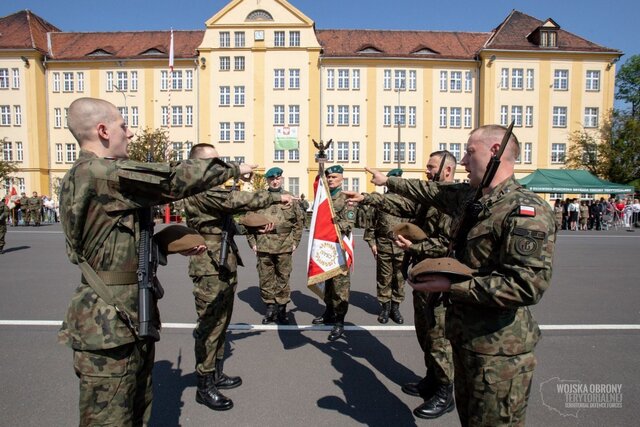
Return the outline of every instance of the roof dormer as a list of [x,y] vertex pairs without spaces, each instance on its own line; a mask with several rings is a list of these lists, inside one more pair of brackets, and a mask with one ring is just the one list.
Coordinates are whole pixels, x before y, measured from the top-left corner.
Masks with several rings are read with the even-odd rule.
[[527,39],[532,43],[542,48],[558,48],[558,35],[560,27],[557,23],[550,18],[548,18],[543,24],[538,27],[527,36]]
[[357,53],[372,54],[376,54],[383,53],[383,51],[382,51],[373,45],[368,44],[361,47],[361,48],[357,50]]

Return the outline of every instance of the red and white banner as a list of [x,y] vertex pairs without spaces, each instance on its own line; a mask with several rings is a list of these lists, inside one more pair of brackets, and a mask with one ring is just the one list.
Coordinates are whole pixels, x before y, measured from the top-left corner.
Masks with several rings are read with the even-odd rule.
[[15,203],[19,198],[18,193],[15,187],[16,186],[12,186],[10,192],[6,194],[5,201],[6,205],[11,209],[12,209],[16,206]]
[[326,179],[323,175],[321,179],[317,179],[315,184],[316,188],[309,238],[307,263],[308,267],[308,287],[320,297],[324,298],[325,286],[325,281],[340,274],[344,274],[353,262],[353,249],[351,236],[347,239],[348,245],[342,240],[341,234],[334,220],[335,217]]

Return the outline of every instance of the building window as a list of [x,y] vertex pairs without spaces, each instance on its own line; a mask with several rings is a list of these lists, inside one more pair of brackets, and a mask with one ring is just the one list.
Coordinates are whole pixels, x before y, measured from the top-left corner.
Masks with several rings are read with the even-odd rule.
[[243,86],[235,86],[234,89],[234,105],[237,106],[244,106],[245,104],[245,87]]
[[182,90],[182,82],[183,84],[182,77],[182,72],[181,70],[177,70],[172,72],[172,90],[174,91],[178,91]]
[[9,105],[4,105],[0,106],[0,125],[4,126],[8,126],[11,125],[11,109]]
[[472,92],[472,72],[470,71],[466,71],[465,74],[465,92]]
[[355,126],[359,126],[360,124],[360,107],[359,105],[356,105],[352,106],[352,125]]
[[169,123],[169,110],[168,106],[162,106],[161,109],[161,126],[163,127],[167,127]]
[[300,159],[300,154],[298,149],[291,149],[293,150],[288,150],[288,157],[289,161],[296,162],[298,162]]
[[[164,70],[161,71],[160,82],[160,89],[163,91],[167,91],[169,86],[168,81],[168,71]],[[107,91],[111,91],[113,80],[113,73],[111,72],[107,72]]]
[[563,163],[565,162],[565,160],[566,144],[562,143],[553,143],[551,147],[551,163],[556,163],[554,164]]
[[532,162],[532,143],[528,142],[524,144],[524,163],[527,164],[531,164]]
[[241,31],[237,31],[235,32],[234,33],[234,47],[239,48],[245,47],[245,32]]
[[355,177],[357,178],[352,178],[352,189],[351,191],[359,193],[360,191],[360,187],[359,182],[360,182],[359,178]]
[[128,73],[123,71],[120,71],[116,73],[117,84],[116,90],[120,92],[123,92],[128,90]]
[[349,88],[349,70],[347,69],[338,69],[338,89],[341,90],[348,90]]
[[590,107],[586,107],[585,110],[584,123],[584,127],[591,128],[597,128],[598,126],[598,119],[599,113],[598,108]]
[[188,126],[193,126],[193,106],[186,106],[185,109],[185,125]]
[[297,177],[289,177],[288,180],[288,191],[295,196],[298,196],[300,193],[300,189],[299,178]]
[[283,69],[274,69],[274,89],[284,89],[285,87],[285,70]]
[[448,72],[446,71],[440,71],[440,91],[442,92],[446,92],[447,90],[448,76]]
[[439,127],[442,128],[446,128],[447,126],[447,107],[440,107],[439,120]]
[[284,125],[285,123],[285,109],[284,105],[274,105],[274,125]]
[[183,111],[182,106],[172,106],[172,126],[182,126],[183,124]]
[[288,121],[290,126],[298,126],[300,123],[300,106],[298,105],[289,105],[289,119]]
[[[186,70],[185,73],[185,90],[189,91],[193,90],[193,70]],[[133,89],[133,71],[132,73],[132,91]]]
[[557,33],[554,31],[541,31],[540,34],[540,46],[543,47],[557,47]]
[[230,142],[231,138],[230,123],[228,122],[220,122],[220,131],[219,135],[220,139],[220,142]]
[[274,150],[274,161],[279,162],[283,162],[285,159],[284,150]]
[[394,86],[395,90],[403,90],[407,87],[406,84],[406,71],[404,70],[395,70]]
[[512,119],[515,123],[514,122],[514,126],[521,127],[522,125],[522,120],[523,110],[522,106],[512,106],[512,110],[511,115],[512,113]]
[[[52,75],[52,91],[56,93],[61,91],[60,90],[60,73],[55,71]],[[8,74],[6,78],[7,79],[6,83],[3,83],[2,75],[0,74],[0,88],[8,88]],[[0,69],[0,73],[2,72],[2,69]],[[6,84],[6,87],[2,85]]]
[[13,146],[12,142],[4,140],[6,141],[3,144],[3,160],[8,162],[12,162],[13,160]]
[[139,125],[139,110],[137,106],[133,106],[132,108],[131,121],[131,126],[134,127],[138,127]]
[[219,35],[219,43],[221,48],[225,48],[230,47],[230,33],[228,32],[220,32]]
[[352,89],[355,90],[360,90],[360,71],[359,69],[355,69],[353,70],[352,71]]
[[334,146],[332,145],[331,147],[326,150],[326,152],[327,160],[331,162],[332,160],[333,162],[334,157],[333,152],[334,154]]
[[390,90],[391,88],[391,70],[387,69],[386,68],[383,72],[383,89],[386,90]]
[[352,161],[355,162],[359,162],[360,160],[360,144],[358,141],[354,141],[351,145],[352,145],[351,154],[352,152]]
[[63,144],[57,143],[55,144],[56,162],[57,163],[61,163],[64,161],[63,150]]
[[[10,85],[9,76],[9,69],[7,68],[0,68],[0,89],[9,89]],[[57,73],[54,73],[54,77],[55,75]],[[59,78],[59,73],[58,75],[58,80]]]
[[64,72],[63,75],[63,91],[66,92],[73,92],[74,90],[74,76],[73,72]]
[[334,125],[334,115],[335,109],[333,105],[328,105],[327,108],[327,125],[331,126]]
[[391,150],[391,146],[390,142],[384,142],[383,145],[383,162],[388,163],[389,163],[391,158],[390,155]]
[[245,57],[243,56],[235,56],[234,59],[234,70],[237,71],[244,71],[245,69]]
[[408,162],[411,163],[415,163],[416,161],[416,143],[414,142],[409,142],[408,145]]
[[569,74],[568,70],[554,70],[554,81],[553,86],[554,90],[560,90],[564,91],[568,90],[568,80]]
[[386,126],[390,126],[391,124],[391,107],[389,106],[384,106],[383,109],[383,125]]
[[459,143],[450,143],[449,146],[449,150],[454,157],[455,157],[458,163],[461,159],[461,144]]
[[566,127],[567,121],[567,107],[553,107],[553,115],[552,126],[555,127],[559,127],[563,128]]
[[500,108],[500,125],[505,126],[507,126],[508,118],[508,106],[504,105],[503,104]]
[[399,142],[394,142],[393,147],[393,158],[394,162],[405,162],[405,143],[403,142],[397,143]]
[[63,124],[65,128],[68,128],[68,108],[64,108],[63,112],[64,114],[63,120],[64,120]]
[[347,126],[349,123],[349,106],[343,105],[338,105],[337,124],[340,126]]
[[341,187],[343,191],[347,191],[349,188],[349,178],[343,178],[342,186]]
[[277,47],[284,47],[285,45],[285,32],[283,31],[275,31],[274,34],[274,46]]
[[300,69],[290,69],[289,72],[289,88],[292,89],[299,89],[300,87]]
[[460,71],[453,71],[451,72],[450,81],[450,90],[453,92],[460,92],[462,89],[462,72]]
[[219,98],[220,102],[219,105],[222,106],[229,106],[230,104],[230,87],[228,86],[220,86],[220,94]]
[[340,162],[348,162],[349,160],[349,142],[342,141],[338,141],[337,144],[337,161]]
[[62,119],[61,108],[54,108],[54,128],[61,128],[62,126]]
[[20,87],[20,70],[17,68],[13,68],[12,71],[12,88],[15,89],[19,89]]
[[450,108],[450,127],[455,128],[460,128],[461,126],[461,108],[459,107],[454,107]]
[[76,144],[74,143],[67,143],[66,146],[66,162],[68,163],[74,163],[77,157],[76,148]]
[[533,90],[534,88],[534,70],[532,69],[527,69],[526,72],[526,89],[529,90]]
[[289,34],[290,38],[289,43],[290,47],[299,47],[300,45],[300,31],[290,31]]
[[183,151],[182,142],[173,142],[172,145],[172,159],[175,161],[182,161],[183,159]]
[[525,109],[525,126],[528,127],[532,127],[533,125],[533,106],[526,106]]
[[507,68],[503,68],[501,69],[500,82],[500,88],[503,89],[508,89],[509,85],[509,69]]
[[[131,71],[131,86],[130,90],[134,92],[138,90],[138,72],[136,71]],[[189,71],[188,70],[187,75],[189,75]]]
[[219,59],[220,67],[219,65],[219,70],[222,71],[229,71],[230,69],[230,57],[228,56],[221,56]]
[[234,122],[234,142],[244,142],[245,140],[245,122]]
[[23,162],[24,158],[24,152],[23,143],[18,141],[16,143],[16,161],[19,162]]
[[14,125],[17,126],[21,126],[22,124],[22,115],[21,106],[19,105],[15,105],[14,108]]
[[589,91],[599,91],[600,87],[600,71],[596,70],[587,70],[586,73],[586,90]]
[[414,106],[410,106],[408,109],[408,125],[411,127],[415,127],[416,125],[416,107]]
[[417,74],[416,70],[409,70],[409,90],[414,91],[417,89]]
[[523,89],[524,69],[515,68],[513,69],[512,70],[512,80],[511,85],[512,89],[518,90],[522,90]]
[[395,106],[394,109],[394,125],[397,126],[404,126],[406,122],[406,107],[404,106]]
[[471,128],[472,126],[472,109],[470,108],[465,108],[464,111],[464,127],[467,128]]
[[77,84],[78,82],[77,88],[78,92],[84,92],[84,72],[77,72]]
[[335,86],[335,73],[333,69],[328,69],[327,72],[327,89],[333,90]]

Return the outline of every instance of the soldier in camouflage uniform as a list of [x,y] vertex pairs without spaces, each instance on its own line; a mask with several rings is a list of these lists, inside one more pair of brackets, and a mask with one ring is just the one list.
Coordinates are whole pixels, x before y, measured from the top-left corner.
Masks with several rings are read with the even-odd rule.
[[28,227],[30,220],[29,199],[30,198],[25,195],[27,194],[23,192],[19,201],[20,205],[20,209],[22,214],[23,225]]
[[[344,334],[344,321],[349,305],[350,279],[350,270],[325,281],[324,301],[326,305],[324,314],[312,320],[312,324],[334,324],[328,337],[328,341],[335,341]],[[343,168],[338,164],[325,169],[325,174],[332,201],[334,213],[334,219],[340,233],[340,239],[351,234],[356,222],[356,208],[347,202],[341,188],[343,180]]]
[[[393,227],[401,222],[407,222],[408,218],[404,219],[399,216],[389,214],[381,210],[376,209],[371,211],[372,218],[364,232],[364,239],[368,244],[376,261],[376,290],[377,298],[382,307],[377,319],[379,323],[386,324],[390,318],[398,324],[403,324],[404,320],[399,310],[399,305],[405,299],[404,286],[404,280],[401,269],[404,256],[404,251],[394,244],[394,240],[390,235]],[[392,169],[386,176],[402,176],[402,169]]]
[[453,283],[446,275],[434,274],[424,281],[410,285],[416,289],[434,292],[449,292],[452,304],[447,311],[446,334],[452,343],[455,369],[455,394],[459,416],[463,426],[523,426],[536,360],[533,351],[540,337],[540,329],[527,307],[538,302],[550,284],[556,235],[555,219],[551,207],[535,194],[521,187],[513,176],[514,165],[519,152],[519,144],[514,134],[510,139],[495,177],[483,191],[476,214],[469,223],[461,221],[466,208],[482,181],[489,159],[498,152],[501,140],[507,130],[503,126],[489,125],[478,128],[470,134],[466,153],[461,163],[469,174],[469,184],[441,185],[414,180],[387,178],[375,170],[372,182],[378,185],[387,185],[389,191],[403,195],[417,202],[432,205],[454,217],[453,230],[462,225],[455,237],[455,257],[477,271],[471,280]]
[[7,228],[6,224],[10,214],[10,210],[6,204],[4,197],[0,203],[0,254],[4,254],[5,238]]
[[[223,365],[226,331],[231,319],[237,280],[237,265],[243,265],[233,238],[237,225],[231,216],[235,213],[254,211],[278,203],[286,204],[290,209],[297,209],[292,204],[293,198],[287,194],[264,191],[254,193],[234,191],[220,186],[186,199],[184,203],[188,226],[198,231],[205,239],[208,251],[203,254],[191,257],[189,268],[189,274],[194,284],[193,292],[198,320],[194,333],[195,343],[196,372],[198,379],[196,401],[214,410],[225,410],[233,408],[233,401],[221,393],[218,389],[230,389],[240,386],[242,382],[240,377],[228,376],[223,372]],[[192,147],[190,158],[197,159],[217,158],[218,154],[214,147],[208,144],[198,144]],[[220,259],[221,254],[222,236],[226,226],[229,233],[229,250],[226,262]]]
[[38,195],[38,193],[34,191],[32,197],[28,198],[28,208],[31,218],[34,222],[34,226],[40,226],[42,214],[42,210],[43,204],[42,199]]
[[[261,297],[263,302],[266,306],[266,314],[261,323],[266,324],[274,322],[276,318],[279,323],[288,324],[286,307],[290,299],[290,290],[289,281],[292,268],[292,254],[299,245],[304,221],[302,211],[296,202],[295,206],[279,205],[273,205],[262,209],[257,212],[267,217],[276,226],[271,233],[248,234],[247,238],[249,245],[257,255],[257,266]],[[283,177],[281,168],[275,167],[268,170],[265,174],[268,184],[268,191],[283,194],[291,194],[282,189]]]
[[[115,106],[105,101],[91,98],[79,98],[69,106],[68,126],[81,147],[79,157],[62,180],[60,206],[63,231],[66,237],[68,258],[83,271],[82,282],[75,291],[58,336],[60,342],[74,349],[74,369],[80,380],[79,408],[81,426],[98,425],[136,426],[147,425],[151,412],[152,391],[151,376],[154,359],[154,341],[138,337],[138,290],[137,281],[139,226],[138,209],[165,203],[203,191],[211,186],[251,171],[253,167],[221,164],[210,161],[187,161],[172,165],[134,162],[127,159],[127,146],[132,134]],[[93,290],[106,287],[110,294]],[[97,292],[113,301],[111,306]],[[153,321],[159,328],[159,317]]]

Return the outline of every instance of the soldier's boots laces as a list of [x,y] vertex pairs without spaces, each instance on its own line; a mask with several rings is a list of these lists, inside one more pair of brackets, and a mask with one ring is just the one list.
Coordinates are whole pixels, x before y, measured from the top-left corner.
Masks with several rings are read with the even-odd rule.
[[275,304],[267,304],[266,314],[262,320],[262,324],[268,324],[274,322],[276,317],[276,308]]
[[280,304],[282,305],[278,305],[277,313],[276,315],[278,323],[283,324],[289,324],[289,322],[286,309],[286,304]]
[[205,405],[213,410],[220,411],[232,409],[233,405],[232,400],[228,398],[218,391],[214,384],[214,374],[209,374],[205,375],[198,375],[198,383],[196,395],[196,402]]
[[223,359],[216,360],[216,369],[214,373],[214,384],[216,388],[221,389],[232,389],[237,387],[242,384],[242,379],[238,376],[229,376],[224,373],[223,368],[223,361]]
[[421,405],[416,408],[413,412],[416,417],[427,419],[434,419],[452,411],[455,407],[453,392],[453,385],[438,385],[435,394]]
[[434,382],[428,374],[426,377],[422,378],[419,382],[415,383],[407,383],[402,386],[401,390],[405,393],[413,396],[420,397],[426,400],[430,399],[435,393],[436,386],[435,386]]
[[335,315],[331,309],[327,308],[326,308],[324,313],[320,316],[315,318],[312,320],[312,324],[317,325],[324,324],[328,325],[329,324],[333,324],[335,321]]
[[403,324],[404,320],[399,310],[399,303],[394,301],[392,301],[389,316],[395,323],[399,324]]
[[386,303],[382,303],[381,310],[381,311],[377,319],[379,323],[384,324],[388,323],[390,311],[390,302],[384,302]]
[[344,335],[344,315],[343,315],[338,316],[337,314],[334,325],[331,330],[329,335],[328,338],[329,341],[335,341]]

